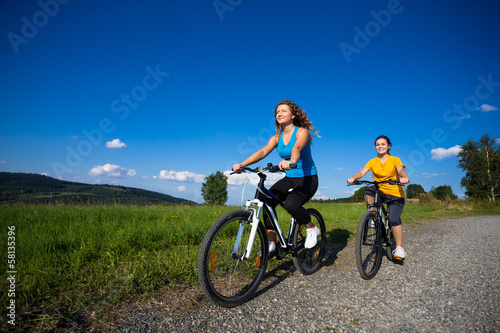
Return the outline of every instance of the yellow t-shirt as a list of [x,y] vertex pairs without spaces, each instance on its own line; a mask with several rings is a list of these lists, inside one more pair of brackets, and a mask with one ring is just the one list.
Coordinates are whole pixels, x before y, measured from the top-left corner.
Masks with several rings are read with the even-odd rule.
[[[374,158],[369,161],[365,166],[367,169],[371,170],[374,181],[397,180],[399,181],[400,178],[397,172],[396,166],[402,165],[404,166],[399,158],[389,155],[385,163],[382,165],[379,157]],[[381,184],[380,189],[384,194],[391,195],[397,197],[405,197],[404,192],[402,186],[398,185]]]

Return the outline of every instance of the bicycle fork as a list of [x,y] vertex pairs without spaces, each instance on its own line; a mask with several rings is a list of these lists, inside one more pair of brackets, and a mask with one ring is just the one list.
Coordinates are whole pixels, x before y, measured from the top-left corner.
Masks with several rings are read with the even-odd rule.
[[[249,236],[249,240],[244,254],[238,259],[245,260],[249,258],[252,250],[253,245],[260,221],[259,218],[263,206],[263,202],[257,199],[247,201],[246,206],[246,211],[252,211],[251,218],[252,218],[251,225],[251,230]],[[240,223],[235,243],[232,253],[232,257],[236,259],[237,254],[239,250],[246,222],[240,222]],[[256,205],[258,209],[250,208],[253,205]]]

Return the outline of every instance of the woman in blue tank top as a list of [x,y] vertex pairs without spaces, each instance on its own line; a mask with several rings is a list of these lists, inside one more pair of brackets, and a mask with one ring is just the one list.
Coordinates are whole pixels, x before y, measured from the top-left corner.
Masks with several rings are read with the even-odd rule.
[[[316,167],[312,158],[310,145],[313,138],[311,132],[318,134],[317,130],[312,126],[308,116],[298,105],[293,102],[286,100],[279,103],[275,108],[276,133],[263,148],[253,154],[243,162],[233,166],[233,171],[260,161],[267,156],[276,148],[280,157],[283,159],[279,164],[280,169],[286,172],[286,176],[271,187],[270,191],[285,203],[284,207],[296,220],[300,224],[306,225],[307,233],[305,248],[315,247],[320,230],[312,223],[308,212],[302,206],[312,198],[318,189],[318,179]],[[270,255],[275,249],[276,233],[265,218],[265,223],[268,230],[269,245]],[[291,169],[290,164],[296,164],[297,168]],[[275,202],[273,209],[279,203]]]

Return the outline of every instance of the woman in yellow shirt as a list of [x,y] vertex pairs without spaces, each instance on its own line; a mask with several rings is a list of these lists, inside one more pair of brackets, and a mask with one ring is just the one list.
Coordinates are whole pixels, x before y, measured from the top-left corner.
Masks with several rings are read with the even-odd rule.
[[[352,184],[356,180],[362,178],[367,172],[371,170],[374,181],[397,180],[404,184],[409,183],[409,179],[405,171],[405,167],[402,163],[400,159],[389,154],[389,151],[392,146],[390,140],[387,136],[381,135],[375,141],[375,146],[378,156],[368,162],[362,170],[357,173],[351,178],[348,179],[348,183]],[[396,248],[393,254],[396,259],[405,259],[406,254],[402,246],[403,240],[403,231],[400,217],[404,207],[405,197],[402,186],[398,185],[381,184],[380,189],[379,196],[382,201],[387,203],[388,209],[388,217],[396,243]],[[365,200],[367,204],[374,204],[375,189],[372,186],[365,190]]]

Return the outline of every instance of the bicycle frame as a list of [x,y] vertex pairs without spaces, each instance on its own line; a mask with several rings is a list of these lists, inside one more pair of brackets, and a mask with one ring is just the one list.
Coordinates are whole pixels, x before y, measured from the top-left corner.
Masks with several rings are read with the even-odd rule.
[[[367,210],[370,210],[371,207],[376,208],[377,214],[376,214],[380,219],[381,223],[379,223],[380,227],[384,226],[385,230],[385,236],[389,235],[388,234],[388,229],[390,229],[390,224],[389,226],[387,215],[387,211],[384,205],[380,200],[379,193],[379,189],[378,184],[375,184],[375,188],[376,190],[374,200],[374,204],[371,204],[367,205]],[[380,239],[376,239],[377,243]],[[379,233],[376,234],[379,235]]]
[[[292,216],[288,238],[284,237],[283,233],[274,210],[267,202],[266,198],[274,198],[281,205],[285,204],[264,187],[266,177],[261,168],[257,174],[260,178],[255,195],[254,199],[246,201],[245,210],[251,211],[251,224],[252,226],[246,251],[241,259],[246,260],[250,256],[260,220],[263,207],[270,215],[271,219],[271,223],[275,230],[279,238],[280,243],[284,249],[291,247],[288,241],[292,236],[293,229],[295,225],[295,220]],[[240,224],[232,255],[234,256],[238,251],[239,248],[244,227],[243,224]],[[258,208],[252,208],[252,206],[256,206]]]

